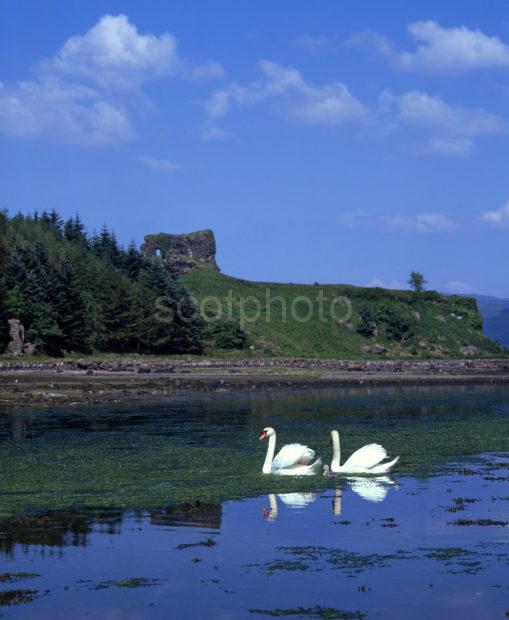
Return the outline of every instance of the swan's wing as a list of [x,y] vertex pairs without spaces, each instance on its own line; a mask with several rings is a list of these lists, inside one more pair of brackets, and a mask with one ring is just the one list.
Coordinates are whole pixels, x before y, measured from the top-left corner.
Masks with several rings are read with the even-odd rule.
[[315,452],[306,446],[299,444],[288,444],[283,446],[274,459],[272,465],[272,469],[286,469],[301,465],[308,465],[315,459]]
[[342,468],[350,467],[368,469],[377,465],[388,456],[385,449],[380,444],[370,444],[365,446],[364,446],[353,453],[342,466]]

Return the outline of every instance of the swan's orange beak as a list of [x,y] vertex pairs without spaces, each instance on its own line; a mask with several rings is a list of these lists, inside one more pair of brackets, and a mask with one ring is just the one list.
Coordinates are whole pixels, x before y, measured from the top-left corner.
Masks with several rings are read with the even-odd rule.
[[262,431],[259,437],[260,442],[261,441],[266,439],[267,437],[267,433],[264,431]]

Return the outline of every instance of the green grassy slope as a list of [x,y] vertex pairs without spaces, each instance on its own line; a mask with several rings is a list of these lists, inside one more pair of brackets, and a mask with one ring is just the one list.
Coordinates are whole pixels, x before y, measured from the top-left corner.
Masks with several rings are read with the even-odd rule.
[[[207,268],[190,271],[182,277],[182,281],[209,316],[216,316],[219,307],[226,319],[230,308],[233,320],[243,320],[243,327],[256,351],[263,354],[284,356],[368,358],[385,357],[499,357],[502,353],[498,346],[483,335],[481,318],[474,299],[456,296],[444,296],[430,291],[418,296],[411,292],[338,285],[310,285],[251,282],[230,277]],[[388,310],[404,320],[407,330],[403,337],[395,337],[383,322],[377,319],[375,335],[366,338],[357,332],[360,310],[368,307],[377,318]],[[378,345],[386,346],[388,350],[381,354],[363,351],[364,347]],[[331,317],[331,306],[335,314],[341,321]]]

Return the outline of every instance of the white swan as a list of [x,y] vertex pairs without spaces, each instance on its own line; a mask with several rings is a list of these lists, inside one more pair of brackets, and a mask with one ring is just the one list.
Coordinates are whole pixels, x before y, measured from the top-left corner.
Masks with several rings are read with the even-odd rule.
[[292,475],[292,476],[317,474],[321,468],[322,462],[320,458],[312,462],[315,458],[315,452],[308,447],[300,444],[288,444],[282,447],[278,454],[274,457],[276,442],[276,431],[271,427],[265,427],[260,435],[259,440],[269,439],[266,457],[262,469],[262,474]]
[[[340,445],[339,434],[337,430],[332,430],[331,435],[333,447],[333,456],[330,468],[330,472],[338,474],[371,474],[378,475],[388,473],[394,468],[399,459],[399,456],[388,462],[382,463],[387,457],[386,451],[380,444],[372,444],[366,445],[354,452],[343,465],[340,465]],[[324,467],[324,475],[329,475],[329,467]]]

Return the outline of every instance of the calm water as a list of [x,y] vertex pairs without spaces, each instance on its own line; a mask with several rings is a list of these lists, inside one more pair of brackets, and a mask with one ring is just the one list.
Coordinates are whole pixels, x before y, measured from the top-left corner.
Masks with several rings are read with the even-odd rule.
[[[503,618],[509,607],[509,423],[509,389],[475,388],[380,389],[199,396],[143,407],[73,409],[0,416],[0,608],[5,617],[42,618],[164,618],[174,617],[253,618]],[[261,428],[270,424],[278,430],[278,443],[304,441],[330,461],[329,429],[339,427],[344,455],[373,440],[382,443],[392,455],[401,454],[401,464],[392,478],[313,478],[291,479],[262,476],[260,472],[266,447],[257,440]]]

